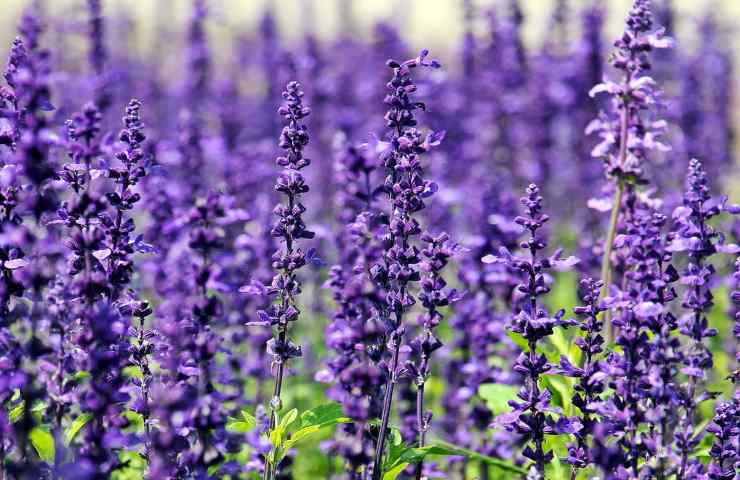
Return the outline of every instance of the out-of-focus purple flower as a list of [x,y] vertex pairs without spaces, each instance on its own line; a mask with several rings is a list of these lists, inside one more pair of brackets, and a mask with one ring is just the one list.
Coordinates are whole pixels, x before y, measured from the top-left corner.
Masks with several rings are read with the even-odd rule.
[[89,16],[88,23],[88,33],[89,43],[88,60],[93,74],[92,81],[92,86],[96,93],[95,99],[95,103],[102,112],[106,111],[112,102],[112,95],[110,91],[111,83],[107,70],[108,50],[105,43],[106,37],[106,21],[103,15],[101,0],[87,0],[87,4]]
[[643,181],[643,163],[648,152],[655,149],[664,150],[668,148],[658,140],[666,127],[665,121],[654,119],[649,116],[650,111],[659,100],[655,88],[655,81],[643,73],[650,70],[650,62],[648,53],[654,49],[671,48],[673,41],[664,35],[664,29],[654,31],[650,0],[636,0],[627,17],[625,31],[621,37],[615,41],[616,50],[609,61],[615,69],[622,71],[622,79],[618,82],[607,79],[593,87],[590,92],[591,96],[604,92],[612,96],[612,116],[603,113],[588,126],[587,133],[598,133],[602,142],[593,149],[592,156],[604,159],[607,175],[623,181]]

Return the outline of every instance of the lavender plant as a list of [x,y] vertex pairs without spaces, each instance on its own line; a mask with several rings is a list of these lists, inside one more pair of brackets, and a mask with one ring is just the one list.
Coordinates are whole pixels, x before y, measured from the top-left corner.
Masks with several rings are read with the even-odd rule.
[[[289,82],[283,94],[284,103],[279,110],[285,124],[280,136],[279,144],[286,154],[277,158],[276,163],[283,168],[275,184],[275,190],[285,195],[288,203],[277,205],[274,212],[278,218],[270,233],[284,242],[284,247],[273,255],[273,267],[277,271],[270,286],[253,284],[243,289],[245,293],[256,293],[277,296],[278,300],[269,309],[258,312],[261,324],[274,326],[275,332],[273,338],[268,341],[267,352],[273,359],[272,366],[275,372],[273,394],[269,401],[270,413],[269,431],[277,426],[278,414],[282,407],[281,395],[287,360],[301,356],[301,347],[288,338],[288,326],[299,319],[300,311],[295,298],[301,293],[301,284],[295,273],[306,264],[306,254],[296,243],[302,239],[312,239],[315,233],[307,229],[302,219],[305,208],[299,198],[310,190],[300,171],[312,162],[303,156],[303,149],[308,144],[309,138],[306,126],[300,121],[310,114],[310,109],[303,105],[303,94],[299,82]],[[274,478],[278,471],[278,465],[268,463],[265,467],[264,479]]]
[[597,133],[602,141],[592,151],[593,156],[604,160],[606,176],[611,180],[612,199],[610,220],[601,265],[602,296],[606,295],[612,280],[612,252],[625,190],[645,181],[643,164],[650,150],[667,148],[658,140],[666,126],[665,122],[651,116],[650,112],[658,97],[654,80],[645,74],[651,66],[648,54],[654,49],[669,48],[673,41],[665,36],[662,29],[654,30],[650,0],[636,0],[627,17],[624,34],[613,43],[617,49],[610,59],[611,66],[623,72],[619,83],[608,80],[595,86],[590,92],[591,97],[603,91],[612,95],[612,115],[602,114],[587,127],[586,133]]
[[508,264],[523,274],[523,281],[516,288],[523,296],[520,305],[511,320],[511,330],[521,335],[527,343],[527,349],[517,359],[513,370],[524,377],[524,384],[518,395],[519,401],[512,400],[508,402],[514,411],[497,417],[494,424],[522,435],[526,446],[522,454],[534,463],[534,474],[543,477],[545,473],[545,465],[553,459],[554,454],[544,448],[544,434],[575,433],[582,429],[581,421],[561,416],[556,420],[547,413],[551,411],[550,402],[552,394],[548,388],[540,390],[539,378],[554,368],[545,356],[537,351],[537,344],[552,334],[555,327],[572,325],[572,321],[562,320],[565,313],[562,309],[551,316],[538,302],[538,298],[551,290],[544,277],[547,270],[560,265],[571,265],[578,262],[572,257],[560,261],[558,251],[554,256],[543,259],[538,258],[538,253],[546,248],[547,242],[537,233],[550,218],[543,213],[542,198],[536,185],[531,183],[521,201],[525,215],[516,217],[515,222],[523,227],[529,234],[529,238],[521,242],[520,246],[529,256],[512,256],[506,249],[502,249],[499,256],[490,255],[484,258],[483,262]]
[[387,66],[393,70],[393,75],[387,86],[389,91],[384,100],[388,108],[385,118],[390,132],[381,157],[388,174],[385,180],[385,188],[388,193],[392,209],[387,232],[383,239],[386,250],[383,256],[383,262],[372,267],[371,273],[375,282],[379,283],[385,291],[385,304],[379,313],[386,330],[388,349],[391,353],[390,363],[387,367],[387,376],[380,427],[372,473],[374,480],[380,478],[395,385],[399,379],[400,351],[406,327],[403,321],[404,315],[415,302],[413,295],[409,291],[409,287],[420,278],[417,265],[420,261],[418,247],[412,244],[412,239],[421,233],[421,227],[414,215],[425,207],[424,198],[435,192],[437,186],[432,182],[423,180],[419,155],[439,143],[443,134],[431,134],[425,138],[416,128],[415,110],[427,108],[424,103],[410,100],[417,89],[411,77],[411,70],[419,66],[437,68],[441,65],[435,60],[427,61],[428,51],[423,49],[418,57],[401,63],[389,59]]

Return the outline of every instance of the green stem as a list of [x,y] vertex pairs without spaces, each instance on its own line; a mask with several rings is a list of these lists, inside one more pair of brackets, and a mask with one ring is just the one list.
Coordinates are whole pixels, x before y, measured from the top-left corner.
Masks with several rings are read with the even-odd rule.
[[[617,188],[614,195],[608,231],[602,260],[601,273],[602,288],[600,298],[606,297],[612,277],[611,262],[611,256],[613,249],[613,245],[616,234],[622,200],[625,188],[625,181],[620,179],[617,183]],[[606,337],[607,343],[610,343],[613,337],[613,328],[610,321],[609,309],[605,312],[606,318]]]

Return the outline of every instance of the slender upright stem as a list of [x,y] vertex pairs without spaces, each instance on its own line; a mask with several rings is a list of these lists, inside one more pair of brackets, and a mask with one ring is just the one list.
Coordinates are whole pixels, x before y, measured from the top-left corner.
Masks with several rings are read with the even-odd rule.
[[[425,439],[426,427],[424,419],[424,411],[423,407],[424,401],[424,392],[425,386],[422,382],[417,388],[417,423],[419,431],[419,447],[421,448],[425,446]],[[423,472],[423,458],[418,464],[416,468],[416,479],[421,480]]]
[[[611,261],[611,256],[618,225],[620,209],[625,188],[625,184],[623,180],[617,181],[617,188],[614,195],[608,231],[602,260],[601,273],[601,280],[603,284],[601,292],[601,299],[605,298],[612,278]],[[610,321],[609,310],[605,311],[606,319],[606,339],[607,343],[611,342],[614,336],[613,328]]]
[[[276,426],[277,422],[277,413],[280,407],[280,401],[283,380],[284,376],[284,368],[285,362],[281,357],[276,368],[273,394],[269,403],[270,409],[270,414],[269,431],[272,432]],[[273,472],[277,467],[276,465],[272,465],[265,461],[265,466],[263,478],[265,480],[269,480],[273,478]],[[287,334],[287,327],[285,328],[280,328],[278,339],[281,344],[285,342]]]
[[373,480],[380,480],[382,472],[382,461],[385,444],[387,437],[387,431],[390,418],[390,413],[394,389],[398,379],[397,374],[401,341],[400,336],[394,331],[392,335],[394,342],[393,356],[390,371],[390,377],[386,387],[381,421],[381,425],[375,455],[373,473]]

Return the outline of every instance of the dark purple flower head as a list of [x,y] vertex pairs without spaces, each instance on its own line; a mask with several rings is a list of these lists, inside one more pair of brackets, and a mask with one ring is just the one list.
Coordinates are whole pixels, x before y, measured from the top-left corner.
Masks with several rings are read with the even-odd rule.
[[114,155],[121,164],[108,168],[108,175],[117,187],[117,191],[107,192],[106,198],[114,210],[113,216],[102,217],[101,221],[107,234],[107,247],[106,258],[108,279],[110,283],[109,297],[113,300],[118,298],[122,290],[129,282],[133,273],[132,254],[140,249],[142,245],[131,239],[135,224],[130,212],[141,199],[141,194],[134,189],[147,174],[142,143],[146,138],[143,132],[143,123],[140,117],[141,102],[133,98],[127,106],[123,120],[124,127],[118,136],[123,148]]
[[482,261],[489,263],[503,263],[519,271],[523,281],[516,288],[523,297],[511,321],[511,330],[521,335],[527,343],[529,349],[519,355],[513,369],[522,376],[524,383],[518,395],[518,400],[508,401],[514,411],[496,417],[494,424],[521,435],[527,444],[522,454],[533,462],[537,474],[544,475],[544,465],[553,459],[553,452],[544,448],[544,434],[576,433],[584,427],[579,420],[561,417],[556,421],[550,412],[555,412],[550,405],[552,393],[547,389],[540,390],[539,377],[555,368],[542,353],[538,353],[536,344],[554,333],[554,327],[573,325],[575,321],[563,320],[564,310],[551,315],[538,303],[538,298],[551,291],[545,273],[559,264],[572,265],[578,261],[574,258],[563,261],[559,259],[559,252],[549,258],[539,258],[538,253],[546,248],[547,243],[539,231],[549,218],[543,211],[542,198],[536,185],[530,184],[521,200],[525,215],[516,217],[515,222],[524,227],[529,234],[528,238],[520,243],[522,255],[513,255],[503,248],[499,256],[487,255]]
[[712,422],[707,426],[706,431],[714,435],[715,439],[709,452],[712,460],[707,471],[708,478],[712,480],[732,480],[737,478],[737,468],[740,463],[740,447],[738,443],[740,439],[740,395],[736,389],[732,399],[725,402],[718,402]]
[[711,393],[702,394],[699,388],[706,378],[706,372],[713,367],[712,353],[705,340],[717,335],[717,330],[710,327],[707,316],[714,304],[711,288],[716,269],[708,260],[720,251],[738,252],[737,246],[724,244],[724,236],[712,226],[710,220],[726,211],[735,213],[738,209],[728,206],[725,198],[712,198],[706,173],[700,160],[692,159],[689,165],[683,204],[673,211],[674,232],[667,250],[674,252],[686,252],[689,262],[680,274],[680,282],[686,286],[682,305],[687,311],[679,320],[679,330],[688,340],[683,353],[681,372],[687,376],[688,380],[681,390],[679,397],[682,408],[679,427],[676,434],[676,448],[681,454],[679,475],[687,475],[702,466],[689,457],[703,437],[701,432],[694,433],[693,423],[696,410],[701,402],[712,397]]

